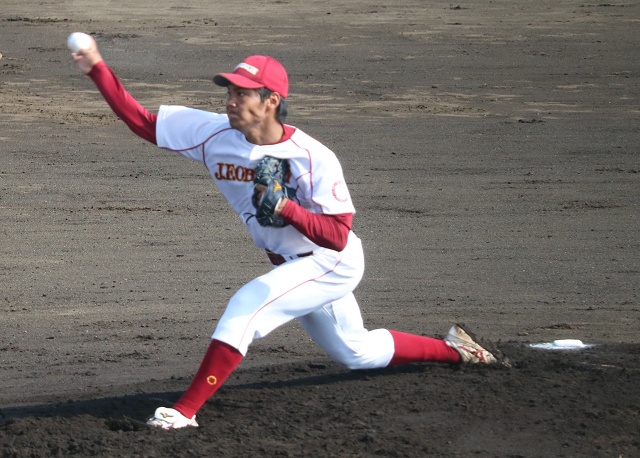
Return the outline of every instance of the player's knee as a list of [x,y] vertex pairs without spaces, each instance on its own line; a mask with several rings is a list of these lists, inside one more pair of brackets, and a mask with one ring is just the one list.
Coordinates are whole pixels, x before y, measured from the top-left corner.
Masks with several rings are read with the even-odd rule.
[[336,358],[335,357],[336,361],[342,365],[346,368],[350,370],[357,370],[370,369],[380,367],[376,362],[370,358],[365,354],[361,353],[355,353],[355,352],[348,355],[347,354],[343,354]]
[[387,366],[393,355],[394,351],[393,343],[389,334],[389,339],[379,338],[380,336],[384,337],[387,333],[383,334],[373,331],[368,333],[368,337],[374,337],[374,339],[369,338],[359,342],[351,341],[349,344],[338,347],[334,347],[329,353],[334,359],[349,370],[356,370],[382,368]]

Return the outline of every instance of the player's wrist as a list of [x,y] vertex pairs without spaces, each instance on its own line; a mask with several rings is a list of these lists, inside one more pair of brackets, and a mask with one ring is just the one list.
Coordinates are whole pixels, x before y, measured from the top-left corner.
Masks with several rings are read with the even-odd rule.
[[284,198],[280,198],[274,209],[274,215],[279,217],[289,199],[282,197]]
[[83,61],[78,61],[78,66],[82,72],[86,75],[90,77],[98,72],[103,69],[106,65],[104,61],[100,55],[91,57],[93,58],[87,59]]

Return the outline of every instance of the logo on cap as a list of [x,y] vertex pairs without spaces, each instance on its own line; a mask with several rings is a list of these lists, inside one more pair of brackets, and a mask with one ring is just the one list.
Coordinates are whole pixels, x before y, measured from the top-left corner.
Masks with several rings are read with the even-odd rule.
[[240,68],[244,69],[250,73],[255,76],[258,73],[259,69],[245,62],[242,62],[235,67],[234,71]]

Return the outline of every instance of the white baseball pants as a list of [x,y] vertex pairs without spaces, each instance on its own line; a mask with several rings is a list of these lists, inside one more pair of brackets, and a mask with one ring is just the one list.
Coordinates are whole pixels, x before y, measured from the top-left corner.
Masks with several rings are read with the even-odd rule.
[[346,248],[340,253],[326,249],[317,249],[312,256],[297,258],[280,265],[268,273],[251,281],[238,290],[231,299],[212,337],[231,345],[245,355],[252,340],[265,336],[278,327],[293,319],[298,319],[313,340],[317,343],[335,360],[350,369],[362,369],[386,367],[394,354],[393,338],[386,329],[369,331],[364,327],[360,309],[352,292],[361,280],[364,270],[364,259],[361,240],[351,232]]

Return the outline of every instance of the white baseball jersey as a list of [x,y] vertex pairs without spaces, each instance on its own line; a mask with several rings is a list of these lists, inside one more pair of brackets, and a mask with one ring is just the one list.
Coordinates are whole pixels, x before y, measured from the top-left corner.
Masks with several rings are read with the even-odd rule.
[[289,255],[314,251],[318,246],[291,226],[277,228],[260,226],[254,216],[256,211],[252,203],[254,170],[259,161],[266,156],[289,160],[291,178],[287,185],[296,189],[296,200],[303,207],[313,213],[332,214],[355,213],[340,163],[333,152],[319,142],[298,129],[285,141],[271,145],[256,145],[248,142],[242,133],[230,127],[227,115],[214,113],[178,106],[161,106],[158,114],[156,132],[158,146],[177,152],[187,157],[201,162],[206,166],[219,189],[245,224],[258,247],[285,255]]
[[244,355],[253,340],[264,336],[291,319],[298,318],[313,339],[338,361],[350,368],[385,367],[393,355],[393,339],[387,330],[382,329],[369,332],[364,328],[359,308],[352,292],[360,281],[364,270],[364,260],[360,239],[351,231],[346,248],[341,253],[318,246],[290,225],[283,228],[263,227],[256,221],[252,200],[254,171],[258,162],[266,156],[288,160],[292,176],[286,184],[296,189],[296,199],[301,206],[314,213],[341,214],[355,212],[343,175],[341,165],[333,152],[319,142],[298,129],[286,140],[274,145],[256,145],[248,142],[242,133],[230,127],[228,116],[177,106],[161,106],[157,117],[156,136],[158,145],[203,163],[220,190],[249,230],[257,246],[284,255],[293,255],[313,251],[315,255],[290,261],[247,283],[232,297],[212,336],[236,348]]

